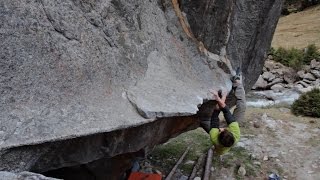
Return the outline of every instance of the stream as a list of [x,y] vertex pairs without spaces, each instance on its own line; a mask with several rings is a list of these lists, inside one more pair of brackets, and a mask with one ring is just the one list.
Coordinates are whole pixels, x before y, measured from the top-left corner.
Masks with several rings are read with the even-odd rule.
[[251,91],[246,95],[247,101],[247,106],[252,107],[262,107],[274,105],[280,105],[278,104],[285,105],[291,105],[294,101],[295,100],[299,98],[300,94],[300,93],[294,90],[290,89],[279,92],[274,92],[273,90],[257,91]]

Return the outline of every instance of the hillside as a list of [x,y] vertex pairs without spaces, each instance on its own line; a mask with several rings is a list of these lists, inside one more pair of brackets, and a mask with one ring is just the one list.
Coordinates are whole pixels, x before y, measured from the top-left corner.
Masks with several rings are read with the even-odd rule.
[[276,47],[276,48],[280,47],[289,48],[294,47],[299,48],[303,48],[310,44],[314,43],[318,47],[320,47],[320,5],[318,5],[307,9],[301,12],[291,14],[280,18],[274,36],[272,43],[272,47]]

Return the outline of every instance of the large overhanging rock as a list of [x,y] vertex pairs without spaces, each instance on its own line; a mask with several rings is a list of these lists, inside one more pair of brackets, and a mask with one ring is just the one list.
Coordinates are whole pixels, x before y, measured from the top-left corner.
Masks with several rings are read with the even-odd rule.
[[[269,46],[280,12],[281,0],[259,1],[240,0],[236,1],[180,1],[180,7],[185,12],[186,17],[177,8],[177,1],[113,0],[21,0],[5,0],[0,2],[0,145],[0,170],[17,171],[31,170],[37,172],[42,172],[63,167],[79,165],[122,154],[136,152],[142,149],[156,145],[184,131],[195,128],[199,125],[199,120],[210,116],[210,108],[213,104],[209,102],[207,106],[202,106],[205,102],[213,99],[208,93],[209,88],[231,90],[230,74],[234,73],[231,67],[242,67],[247,88],[252,86],[261,72],[266,51]],[[200,105],[204,110],[199,112]]]

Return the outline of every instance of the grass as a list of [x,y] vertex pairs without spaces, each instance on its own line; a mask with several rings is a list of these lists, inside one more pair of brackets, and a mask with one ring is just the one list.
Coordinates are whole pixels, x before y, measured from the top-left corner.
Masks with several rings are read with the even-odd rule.
[[187,175],[192,172],[193,164],[185,164],[186,161],[190,160],[196,162],[199,156],[207,152],[207,151],[212,145],[210,141],[209,136],[203,129],[199,128],[182,134],[177,137],[172,139],[166,143],[158,146],[154,149],[151,155],[152,157],[151,162],[157,166],[159,170],[161,170],[167,174],[173,167],[180,157],[184,152],[190,145],[190,149],[184,160],[185,161],[181,163],[179,168]]
[[315,44],[319,49],[320,45],[320,5],[316,5],[318,6],[310,7],[303,11],[297,13],[293,13],[289,15],[280,18],[274,35],[272,43],[272,47],[278,48],[282,47],[286,49],[295,48],[301,49],[306,47],[310,44]]

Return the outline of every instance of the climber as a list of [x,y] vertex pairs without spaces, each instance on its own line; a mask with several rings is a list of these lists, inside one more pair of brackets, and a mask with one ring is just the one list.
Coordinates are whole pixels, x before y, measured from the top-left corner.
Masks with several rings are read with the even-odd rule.
[[[232,115],[229,108],[225,103],[227,93],[223,94],[222,91],[217,92],[213,91],[211,92],[217,102],[211,117],[210,129],[209,133],[212,142],[215,147],[215,151],[219,156],[229,151],[231,147],[239,141],[240,137],[240,130],[238,122],[243,121],[244,115],[246,109],[245,96],[245,92],[242,84],[242,80],[239,75],[239,78],[233,79],[233,93],[236,99],[236,107]],[[220,111],[222,111],[228,126],[227,128],[219,128],[219,115]]]

